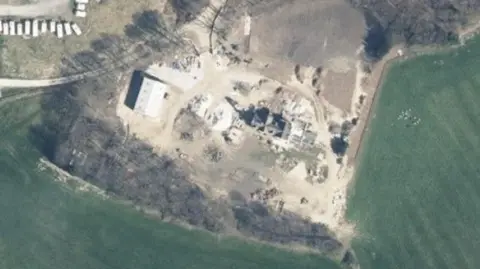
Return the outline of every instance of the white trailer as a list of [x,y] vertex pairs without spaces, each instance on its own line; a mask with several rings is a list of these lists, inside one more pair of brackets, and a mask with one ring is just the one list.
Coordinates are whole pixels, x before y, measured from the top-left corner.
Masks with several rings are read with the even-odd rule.
[[40,33],[46,33],[48,31],[48,27],[47,22],[48,21],[45,20],[41,21]]
[[9,21],[9,27],[10,35],[16,35],[16,31],[15,22],[13,21]]
[[24,34],[28,36],[31,35],[31,21],[29,20],[25,20],[25,29],[24,33],[25,32]]
[[75,34],[76,36],[77,34],[77,36],[82,34],[82,32],[80,28],[76,23],[72,23],[71,26],[72,29]]
[[89,0],[75,0],[75,3],[78,4],[88,4],[89,2]]
[[87,12],[83,11],[76,10],[75,12],[75,16],[83,18],[86,17],[86,13]]
[[77,3],[76,6],[75,10],[80,11],[86,11],[86,4],[82,3]]
[[32,35],[33,37],[37,37],[39,34],[39,29],[38,20],[34,19],[32,23]]
[[49,25],[49,29],[51,33],[54,33],[56,30],[56,21],[52,20],[51,20]]
[[72,33],[71,24],[69,22],[65,22],[63,23],[64,27],[65,35],[68,36],[72,35]]
[[63,38],[63,27],[62,23],[57,23],[56,26],[56,33],[58,38]]
[[23,23],[21,22],[17,22],[16,25],[16,30],[18,35],[23,35]]
[[3,25],[3,31],[4,35],[9,35],[9,26],[7,22],[4,22]]

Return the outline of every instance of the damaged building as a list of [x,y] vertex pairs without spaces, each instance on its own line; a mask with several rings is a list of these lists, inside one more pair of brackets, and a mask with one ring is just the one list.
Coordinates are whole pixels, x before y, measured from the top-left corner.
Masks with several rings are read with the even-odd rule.
[[301,149],[307,149],[313,147],[316,141],[318,135],[312,128],[312,124],[304,120],[294,118],[290,120],[285,118],[281,113],[273,113],[268,107],[256,107],[252,106],[244,112],[244,119],[248,125],[254,128],[258,131],[271,136],[271,137],[283,140],[293,147]]
[[311,123],[296,119],[291,121],[286,122],[286,126],[282,135],[282,138],[288,141],[288,143],[297,148],[305,149],[313,147],[315,144],[318,134],[312,130],[312,126]]

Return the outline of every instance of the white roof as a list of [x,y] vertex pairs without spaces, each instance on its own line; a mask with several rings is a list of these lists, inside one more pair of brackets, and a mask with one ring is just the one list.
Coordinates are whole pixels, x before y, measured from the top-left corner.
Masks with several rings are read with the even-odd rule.
[[9,35],[9,26],[7,22],[4,22],[3,25],[3,32],[5,35]]
[[161,82],[151,79],[144,77],[142,83],[138,97],[135,104],[134,111],[150,117],[158,117],[163,103],[165,94],[167,90],[167,86]]
[[31,33],[31,21],[29,20],[25,20],[25,30],[24,28],[25,35],[30,35]]
[[82,33],[81,29],[80,28],[76,23],[72,23],[71,26],[71,27],[73,31],[76,35],[81,35]]
[[86,5],[82,3],[78,3],[76,7],[76,10],[83,11],[85,11],[86,7]]
[[48,31],[47,27],[48,29],[47,23],[48,25],[47,21],[42,21],[41,24],[40,31],[41,33],[45,33]]
[[63,25],[61,23],[57,23],[56,26],[57,27],[56,32],[58,38],[63,38],[64,34],[63,33]]
[[67,35],[67,36],[72,34],[71,25],[69,22],[64,22],[64,27],[65,35]]
[[16,26],[14,21],[10,21],[9,24],[10,35],[16,35]]
[[49,27],[51,29],[49,29],[52,33],[56,31],[56,22],[52,20],[51,22],[50,20]]
[[87,12],[83,11],[76,10],[75,12],[75,16],[80,17],[86,17],[86,13]]
[[16,26],[17,28],[17,34],[19,35],[23,35],[23,24],[21,22],[17,22]]

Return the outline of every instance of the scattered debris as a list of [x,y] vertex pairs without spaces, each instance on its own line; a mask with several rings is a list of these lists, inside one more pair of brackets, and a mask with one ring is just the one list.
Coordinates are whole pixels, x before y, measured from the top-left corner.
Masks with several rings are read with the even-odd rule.
[[406,125],[406,127],[415,126],[421,123],[421,119],[413,115],[412,116],[412,111],[411,109],[407,109],[407,110],[402,111],[397,118],[397,120],[403,120],[408,121]]
[[216,163],[220,161],[221,161],[224,156],[223,152],[216,146],[214,145],[209,145],[205,148],[204,152],[204,156],[210,161]]

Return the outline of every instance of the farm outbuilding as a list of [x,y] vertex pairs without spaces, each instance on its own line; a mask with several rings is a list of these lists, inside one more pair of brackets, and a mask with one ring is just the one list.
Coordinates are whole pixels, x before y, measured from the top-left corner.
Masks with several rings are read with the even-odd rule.
[[57,29],[56,27],[56,33],[58,38],[63,38],[64,34],[63,31],[63,27],[62,23],[57,23],[56,25]]
[[18,35],[23,35],[23,26],[22,22],[17,22],[16,25],[17,30],[16,28],[16,30]]
[[75,9],[79,11],[85,11],[86,9],[86,5],[82,3],[79,3],[77,4]]
[[52,33],[56,32],[56,22],[57,21],[51,20],[49,24],[49,31]]
[[32,35],[33,37],[37,37],[39,34],[39,27],[38,20],[34,19],[32,23]]
[[16,35],[16,31],[15,22],[13,21],[9,21],[9,29],[10,35]]
[[168,86],[160,81],[149,78],[144,76],[140,88],[138,96],[136,100],[135,105],[133,110],[138,113],[150,117],[159,117],[165,95],[167,92]]
[[75,12],[75,16],[84,18],[85,16],[86,18],[86,12],[84,11],[76,10]]
[[68,22],[64,22],[63,24],[66,37],[67,36],[73,35],[72,34],[71,24]]
[[29,20],[25,20],[24,24],[25,28],[25,32],[24,30],[25,35],[29,36],[31,33],[31,21]]
[[9,35],[9,26],[7,22],[4,22],[3,25],[3,34],[5,35]]
[[72,29],[75,34],[76,36],[77,34],[77,36],[82,34],[82,32],[80,28],[76,23],[72,23],[71,26]]
[[42,33],[46,33],[48,30],[48,25],[47,21],[43,20],[42,22],[41,20],[41,24],[40,31]]

